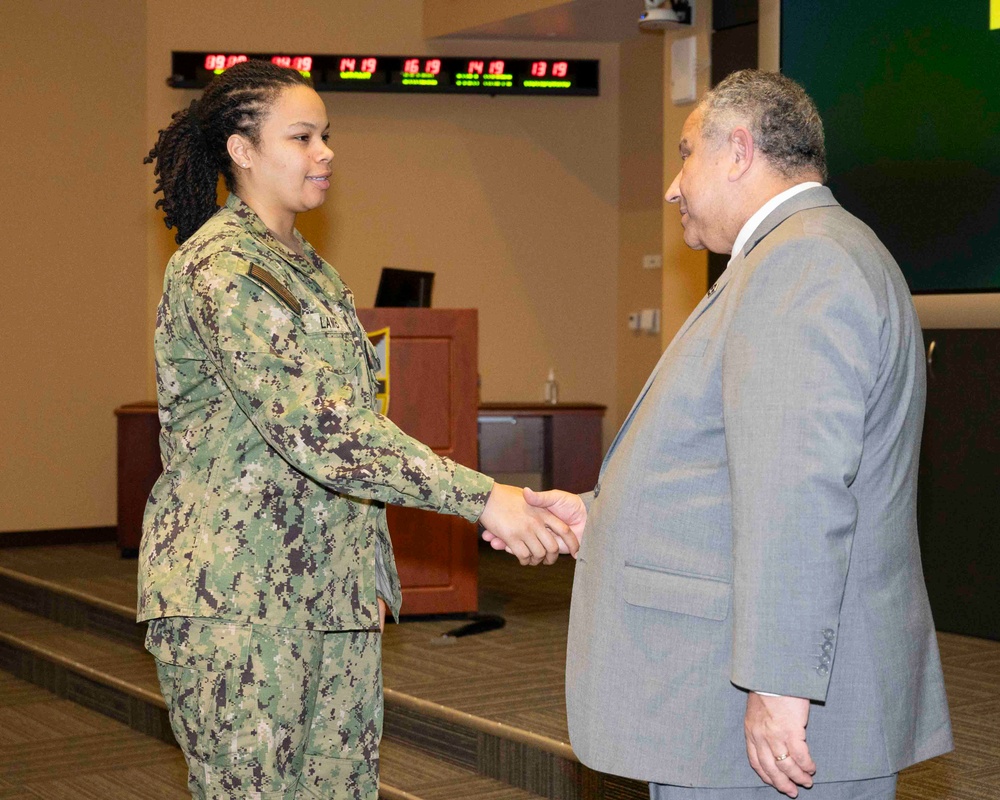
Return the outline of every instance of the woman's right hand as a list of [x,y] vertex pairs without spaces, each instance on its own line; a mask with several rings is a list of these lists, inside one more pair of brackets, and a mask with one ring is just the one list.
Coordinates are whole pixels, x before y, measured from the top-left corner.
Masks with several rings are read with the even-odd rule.
[[579,545],[577,537],[569,525],[545,507],[536,507],[528,503],[522,490],[512,486],[496,483],[493,488],[479,522],[489,536],[500,541],[524,565],[552,564],[558,559],[561,541],[567,552],[575,555]]

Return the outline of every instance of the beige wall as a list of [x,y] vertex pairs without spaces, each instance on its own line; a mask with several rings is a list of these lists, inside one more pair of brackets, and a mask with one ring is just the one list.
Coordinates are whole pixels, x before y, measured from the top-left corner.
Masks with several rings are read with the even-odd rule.
[[[708,263],[706,251],[692,251],[683,241],[679,213],[676,205],[664,203],[662,213],[663,235],[663,262],[662,288],[663,296],[662,327],[662,344],[665,348],[706,292]],[[664,79],[663,145],[664,153],[663,191],[668,187],[681,167],[678,145],[684,121],[696,104],[674,105],[670,97],[670,48],[674,40],[692,35],[696,37],[697,59],[697,94],[699,99],[709,87],[711,12],[710,4],[704,3],[699,5],[691,31],[669,31],[664,34],[664,55],[663,59]]]
[[663,36],[652,34],[625,41],[621,46],[621,105],[620,118],[621,160],[619,254],[619,289],[615,323],[618,347],[617,394],[617,424],[623,420],[662,352],[661,335],[628,330],[627,315],[640,309],[661,307],[662,269],[643,269],[642,260],[645,254],[661,254],[663,247],[663,54]]
[[[606,442],[628,408],[656,358],[705,291],[706,259],[683,244],[676,208],[661,204],[660,195],[679,167],[675,144],[690,106],[676,107],[669,100],[669,45],[679,32],[615,44],[489,42],[494,52],[601,58],[603,95],[598,99],[472,98],[326,95],[334,127],[336,179],[326,207],[302,218],[301,227],[354,288],[360,305],[371,304],[381,265],[435,270],[437,307],[480,307],[480,360],[485,400],[539,400],[547,369],[555,366],[563,399],[607,403]],[[42,0],[5,5],[0,47],[6,58],[0,90],[4,113],[0,119],[0,229],[4,242],[0,358],[6,400],[0,406],[0,531],[112,525],[115,520],[115,406],[153,395],[151,331],[164,266],[175,245],[152,206],[152,174],[140,161],[162,125],[196,94],[166,88],[170,49],[286,49],[292,42],[305,52],[455,53],[482,50],[482,42],[425,42],[421,0],[370,0],[362,5],[301,0],[292,14],[264,0],[248,0],[237,8],[223,2],[107,0],[101,4]],[[916,298],[925,326],[1000,326],[997,295]],[[627,311],[655,306],[662,288],[662,344],[626,331]],[[709,13],[698,13],[699,89],[707,88]],[[641,270],[641,255],[663,249],[663,273]],[[641,81],[655,63],[662,63],[662,80]],[[59,62],[39,64],[38,53],[59,53]],[[662,139],[655,119],[662,98]],[[619,91],[619,64],[628,86]]]
[[109,525],[115,521],[115,426],[113,408],[146,394],[145,339],[145,216],[139,199],[143,191],[144,6],[132,0],[104,0],[100,3],[49,0],[29,3],[5,2],[0,27],[0,53],[4,54],[0,88],[0,229],[3,238],[0,337],[3,400],[0,404],[0,531]]
[[[3,478],[0,531],[113,525],[115,521],[115,430],[112,412],[117,405],[153,395],[151,332],[165,263],[176,246],[153,205],[151,170],[140,161],[171,114],[196,95],[165,87],[171,49],[300,50],[307,52],[460,53],[482,50],[482,42],[424,42],[420,0],[373,0],[359,5],[300,0],[294,13],[268,2],[136,2],[76,3],[52,1],[5,7],[2,49],[10,58],[4,74],[0,156],[4,180],[2,216],[6,273],[18,276],[3,293],[2,366],[9,391],[0,425]],[[467,98],[325,94],[332,117],[336,174],[326,207],[301,219],[301,228],[347,279],[362,306],[372,304],[380,266],[389,265],[436,271],[436,307],[479,307],[482,395],[485,400],[539,400],[549,366],[555,367],[563,399],[607,403],[607,437],[617,424],[618,267],[622,246],[619,221],[621,152],[617,44],[490,42],[488,49],[507,54],[600,58],[603,94],[598,98]],[[62,53],[62,71],[29,68],[29,56],[39,51]]]
[[482,25],[492,23],[562,5],[566,5],[572,0],[490,0],[486,3],[481,0],[423,0],[423,32],[426,37],[444,36]]

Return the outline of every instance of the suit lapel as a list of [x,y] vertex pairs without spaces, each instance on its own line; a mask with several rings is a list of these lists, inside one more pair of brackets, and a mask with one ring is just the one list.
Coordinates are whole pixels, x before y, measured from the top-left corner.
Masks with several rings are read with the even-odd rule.
[[820,186],[802,191],[779,205],[759,224],[740,253],[744,258],[768,235],[786,220],[798,212],[814,208],[836,206],[840,206],[827,186]]
[[782,203],[759,224],[741,251],[732,258],[725,271],[702,299],[680,329],[664,352],[650,375],[608,450],[602,463],[599,476],[603,475],[613,453],[627,431],[668,355],[696,321],[700,318],[722,293],[733,275],[757,244],[789,217],[800,211],[813,208],[839,205],[827,186],[821,186],[805,190]]
[[740,258],[734,260],[702,299],[668,346],[654,368],[638,396],[625,420],[617,433],[603,461],[601,469],[601,476],[612,454],[629,428],[638,409],[653,383],[661,367],[677,344],[692,325],[715,301],[722,293],[730,278],[733,273],[733,267]]
[[734,269],[743,257],[739,255],[732,259],[724,272],[708,291],[682,326],[671,343],[670,348],[685,335],[690,328],[698,319],[716,300],[722,293],[734,273]]

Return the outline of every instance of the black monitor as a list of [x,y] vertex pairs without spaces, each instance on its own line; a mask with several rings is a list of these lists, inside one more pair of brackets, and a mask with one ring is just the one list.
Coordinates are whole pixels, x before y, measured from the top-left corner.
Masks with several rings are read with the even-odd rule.
[[387,267],[383,267],[380,278],[375,301],[375,307],[430,307],[434,273]]

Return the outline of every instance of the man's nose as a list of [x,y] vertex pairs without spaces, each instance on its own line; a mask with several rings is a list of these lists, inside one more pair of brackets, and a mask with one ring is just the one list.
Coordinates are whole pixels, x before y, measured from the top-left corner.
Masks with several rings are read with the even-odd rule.
[[680,173],[678,173],[673,180],[669,187],[665,196],[665,201],[671,203],[679,203],[681,198],[679,185],[680,177]]

